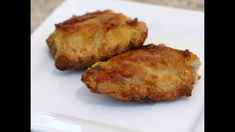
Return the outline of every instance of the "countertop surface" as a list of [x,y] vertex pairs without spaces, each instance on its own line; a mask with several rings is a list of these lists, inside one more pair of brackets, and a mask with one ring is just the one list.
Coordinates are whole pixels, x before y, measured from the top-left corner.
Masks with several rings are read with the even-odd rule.
[[[49,14],[65,0],[31,0],[31,32],[33,32],[40,24],[44,19],[46,19]],[[143,3],[153,4],[157,5],[161,5],[169,7],[181,8],[185,9],[201,11],[204,11],[204,0],[126,0],[129,1],[133,1]]]

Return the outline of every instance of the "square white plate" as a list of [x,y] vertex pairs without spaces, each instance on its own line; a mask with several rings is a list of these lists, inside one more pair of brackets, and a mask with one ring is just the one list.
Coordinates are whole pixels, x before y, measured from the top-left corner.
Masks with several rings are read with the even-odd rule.
[[[37,131],[74,131],[78,132],[109,131],[107,132],[122,131],[171,132],[188,132],[200,130],[204,127],[202,123],[204,115],[204,13],[200,12],[169,8],[144,4],[123,1],[109,0],[95,0],[91,1],[79,0],[67,0],[52,13],[31,36],[31,129]],[[103,95],[95,94],[91,93],[81,81],[81,74],[85,71],[67,71],[63,72],[56,69],[54,65],[54,61],[50,54],[45,40],[54,30],[54,24],[65,20],[74,15],[79,15],[98,10],[111,9],[117,12],[121,12],[133,18],[137,17],[140,20],[146,22],[149,30],[147,39],[144,44],[153,43],[164,43],[168,46],[180,49],[188,49],[198,55],[202,64],[199,71],[201,78],[195,85],[191,97],[169,102],[161,102],[148,104],[144,103],[136,103],[119,101]]]

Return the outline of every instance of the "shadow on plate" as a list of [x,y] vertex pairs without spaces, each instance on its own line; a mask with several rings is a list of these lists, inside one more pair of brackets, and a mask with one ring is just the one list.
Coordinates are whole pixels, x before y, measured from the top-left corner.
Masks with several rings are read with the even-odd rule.
[[43,50],[46,54],[48,57],[49,58],[53,60],[54,60],[53,56],[52,56],[48,47],[46,44],[46,43],[44,44],[46,45],[43,49]]
[[55,66],[54,69],[52,72],[52,74],[56,75],[57,76],[65,76],[76,75],[80,75],[85,72],[85,69],[74,70],[70,70],[62,71],[58,70]]

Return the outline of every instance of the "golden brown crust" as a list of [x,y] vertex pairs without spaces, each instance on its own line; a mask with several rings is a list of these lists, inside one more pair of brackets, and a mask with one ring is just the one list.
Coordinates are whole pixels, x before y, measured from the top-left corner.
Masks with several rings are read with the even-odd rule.
[[151,45],[144,46],[140,49],[130,50],[124,53],[118,55],[112,58],[106,62],[97,62],[82,75],[82,80],[88,87],[92,92],[105,94],[121,100],[132,101],[139,101],[143,102],[150,101],[173,100],[183,96],[191,96],[191,94],[196,77],[196,73],[192,63],[196,64],[198,68],[200,64],[199,58],[188,50],[179,50],[167,47],[161,44],[156,46],[157,45],[149,44]]
[[55,59],[55,64],[57,68],[61,70],[85,68],[93,64],[98,61],[103,61],[108,59],[115,55],[119,54],[129,49],[140,48],[143,44],[147,36],[147,28],[145,23],[137,20],[137,19],[132,20],[128,17],[120,13],[116,13],[110,10],[103,11],[99,11],[90,13],[80,16],[74,16],[70,19],[56,25],[56,30],[48,37],[47,42],[49,48],[51,53]]

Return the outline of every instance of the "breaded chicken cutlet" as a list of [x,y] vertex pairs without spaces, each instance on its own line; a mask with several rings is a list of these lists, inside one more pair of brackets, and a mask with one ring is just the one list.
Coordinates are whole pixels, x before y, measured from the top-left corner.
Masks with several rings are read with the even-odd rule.
[[115,55],[119,54],[127,50],[136,48],[140,48],[143,44],[147,36],[147,27],[145,23],[137,20],[137,18],[133,19],[126,16],[121,13],[116,13],[111,10],[105,10],[103,11],[98,11],[90,13],[85,14],[81,16],[74,16],[68,20],[61,23],[55,25],[56,29],[49,37],[47,40],[47,44],[55,60],[55,65],[58,69],[62,70],[73,69],[79,69],[88,67],[98,61],[104,61],[110,58]]
[[200,65],[199,58],[194,54],[188,50],[179,50],[168,47],[162,44],[158,45],[150,44],[151,45],[144,46],[140,49],[130,50],[122,54],[117,55],[105,62],[97,62],[82,75],[82,80],[92,92],[97,93],[105,94],[121,100],[130,101],[136,101],[143,102],[152,101],[173,100],[185,96],[191,96],[193,85],[198,78],[197,71]]

